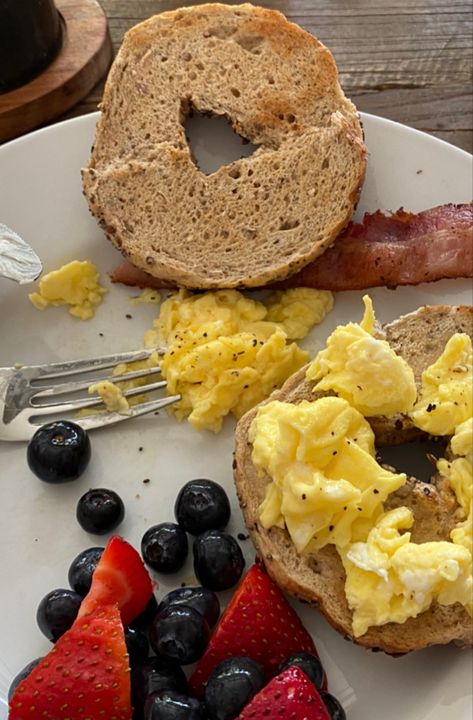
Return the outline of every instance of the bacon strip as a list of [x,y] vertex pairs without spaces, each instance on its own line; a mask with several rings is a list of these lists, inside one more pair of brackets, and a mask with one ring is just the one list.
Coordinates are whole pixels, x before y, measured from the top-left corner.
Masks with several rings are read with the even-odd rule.
[[[335,291],[364,289],[379,286],[395,287],[399,285],[416,285],[423,282],[430,282],[445,278],[473,277],[473,203],[459,205],[447,204],[432,208],[416,214],[400,210],[388,216],[379,210],[371,214],[366,213],[362,223],[350,223],[331,248],[294,275],[271,286],[283,288],[304,286]],[[112,281],[141,287],[164,288],[172,287],[169,283],[153,277],[125,262],[109,274]]]

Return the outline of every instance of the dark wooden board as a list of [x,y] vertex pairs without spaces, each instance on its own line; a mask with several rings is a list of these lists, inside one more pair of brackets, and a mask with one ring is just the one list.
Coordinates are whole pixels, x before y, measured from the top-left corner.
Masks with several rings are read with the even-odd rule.
[[65,25],[63,46],[53,62],[40,74],[30,82],[15,90],[0,95],[0,141],[8,140],[23,134],[57,117],[86,97],[107,71],[112,55],[112,47],[105,14],[96,0],[56,0],[56,5],[64,20]]

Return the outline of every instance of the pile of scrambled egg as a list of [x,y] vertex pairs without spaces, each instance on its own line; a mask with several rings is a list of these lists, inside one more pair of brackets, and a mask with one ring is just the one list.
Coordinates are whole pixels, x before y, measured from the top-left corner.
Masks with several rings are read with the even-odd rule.
[[181,290],[164,301],[153,329],[145,334],[145,347],[165,346],[166,352],[158,360],[169,394],[181,394],[181,400],[170,408],[180,420],[186,417],[195,428],[219,431],[224,417],[230,413],[238,417],[266,397],[288,377],[307,362],[308,354],[291,341],[304,338],[312,326],[322,321],[333,305],[333,295],[329,292],[301,288],[274,293],[261,302],[250,299],[236,290],[225,290],[195,294]]
[[[418,399],[412,370],[402,358],[398,357],[384,340],[375,336],[375,319],[370,299],[364,297],[365,313],[361,324],[350,323],[336,329],[308,369],[307,378],[316,381],[314,390],[330,391],[336,394],[296,405],[275,401],[260,407],[250,429],[250,440],[253,444],[252,459],[257,471],[272,478],[259,511],[263,527],[285,527],[299,552],[313,552],[330,543],[336,547],[346,571],[345,593],[353,616],[354,637],[362,636],[371,626],[394,622],[401,623],[427,609],[434,599],[444,605],[460,602],[472,615],[472,507],[473,383],[471,338],[465,334],[454,334],[435,363],[423,372],[421,392]],[[447,478],[454,492],[463,517],[451,532],[450,541],[418,543],[411,542],[412,511],[405,506],[385,513],[383,504],[387,497],[406,482],[406,476],[382,468],[376,460],[373,431],[364,416],[384,415],[390,417],[398,412],[409,413],[416,426],[432,434],[451,436],[448,452],[451,459],[438,460],[437,471]]]
[[108,291],[100,285],[99,273],[93,263],[87,260],[83,261],[74,260],[58,269],[50,272],[43,276],[39,282],[39,292],[29,294],[29,299],[37,309],[43,310],[50,306],[68,305],[70,314],[82,320],[88,320],[94,316],[96,307],[102,302],[103,295]]
[[[169,296],[163,303],[153,328],[145,334],[144,345],[148,348],[165,348],[164,354],[154,353],[146,360],[116,367],[113,372],[118,378],[125,372],[146,367],[159,367],[162,377],[167,380],[167,394],[178,394],[182,398],[168,409],[180,420],[187,418],[196,429],[220,430],[224,418],[231,413],[237,418],[265,398],[308,361],[308,355],[293,340],[304,338],[313,325],[321,321],[334,305],[331,292],[308,289],[293,289],[283,292],[275,292],[260,302],[249,298],[234,289],[196,294],[183,290]],[[89,393],[99,393],[108,411],[128,412],[129,404],[122,392],[149,382],[153,378],[149,377],[114,383],[105,380],[90,387]],[[138,301],[156,302],[156,293],[145,291]],[[135,396],[133,403],[142,401],[144,396]]]

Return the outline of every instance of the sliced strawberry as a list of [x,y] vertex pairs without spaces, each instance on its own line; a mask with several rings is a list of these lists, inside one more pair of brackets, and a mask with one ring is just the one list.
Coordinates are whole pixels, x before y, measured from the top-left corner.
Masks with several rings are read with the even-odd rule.
[[77,618],[74,624],[57,642],[49,653],[18,686],[11,701],[9,720],[82,720],[99,720],[115,718],[119,720],[130,720],[132,716],[130,697],[130,677],[127,651],[119,609],[117,605],[96,606],[91,613]]
[[303,671],[296,667],[292,666],[274,678],[257,694],[238,716],[237,720],[278,720],[291,718],[291,720],[330,720],[330,716],[324,703],[312,682],[307,677]]
[[121,538],[117,536],[113,536],[108,543],[93,574],[91,587],[79,610],[79,617],[83,616],[99,605],[117,604],[120,610],[123,623],[126,626],[144,610],[152,595],[153,587],[150,577],[139,555],[133,547]]
[[303,651],[317,655],[313,640],[303,626],[298,616],[264,570],[259,565],[253,565],[243,579],[232,600],[223,615],[212,637],[205,653],[198,663],[194,672],[190,679],[190,686],[196,695],[200,697],[210,673],[218,662],[233,656],[247,656],[261,663],[269,679],[274,675],[280,663],[296,652]]

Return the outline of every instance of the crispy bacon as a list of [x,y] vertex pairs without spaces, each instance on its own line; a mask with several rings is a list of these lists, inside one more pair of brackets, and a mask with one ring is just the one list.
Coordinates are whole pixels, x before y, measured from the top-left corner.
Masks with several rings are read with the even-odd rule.
[[[430,282],[445,278],[473,277],[473,203],[458,205],[446,204],[417,213],[405,212],[402,208],[393,214],[385,214],[379,210],[371,214],[366,213],[362,223],[350,223],[331,248],[300,271],[274,286],[280,288],[304,286],[335,291],[364,289],[379,286],[416,285],[423,282]],[[125,262],[110,274],[112,281],[142,287],[165,288],[171,285],[140,270]]]

